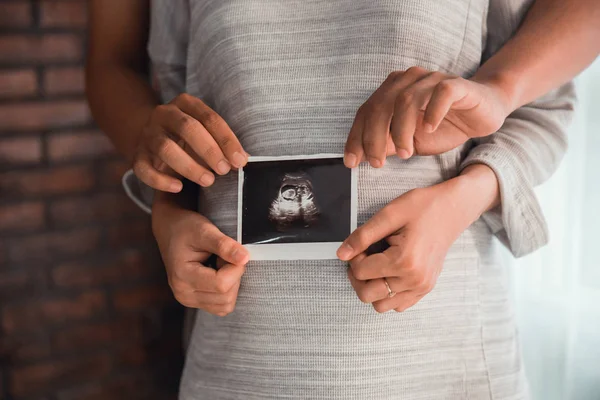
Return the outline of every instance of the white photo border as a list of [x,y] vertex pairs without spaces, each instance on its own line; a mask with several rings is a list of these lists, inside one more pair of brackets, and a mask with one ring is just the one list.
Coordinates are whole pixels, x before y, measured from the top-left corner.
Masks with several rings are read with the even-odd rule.
[[[342,242],[316,242],[314,243],[282,243],[260,244],[247,244],[243,246],[249,251],[251,260],[312,260],[337,259],[336,252]],[[302,160],[329,159],[343,159],[343,154],[331,153],[323,153],[325,154],[282,156],[253,156],[249,157],[248,162],[256,162]],[[357,227],[357,205],[358,201],[357,184],[358,179],[357,168],[351,169],[351,201],[350,232],[353,232]],[[238,208],[237,239],[239,243],[242,243],[243,197],[244,169],[240,168],[238,172]]]

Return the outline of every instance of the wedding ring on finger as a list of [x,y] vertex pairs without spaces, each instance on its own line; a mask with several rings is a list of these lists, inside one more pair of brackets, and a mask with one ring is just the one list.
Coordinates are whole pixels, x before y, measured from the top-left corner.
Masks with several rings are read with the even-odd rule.
[[388,291],[388,297],[391,298],[395,296],[396,294],[396,292],[391,289],[389,284],[386,278],[384,276],[383,280]]

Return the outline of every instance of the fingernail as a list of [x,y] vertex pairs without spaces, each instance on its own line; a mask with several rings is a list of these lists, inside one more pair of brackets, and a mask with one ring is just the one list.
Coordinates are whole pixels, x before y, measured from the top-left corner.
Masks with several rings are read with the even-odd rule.
[[345,155],[345,162],[346,166],[350,168],[354,168],[355,167],[357,162],[357,158],[354,154],[350,153]]
[[209,186],[213,184],[215,180],[214,176],[211,174],[203,174],[200,179],[200,182],[202,186]]
[[382,167],[382,163],[379,159],[373,158],[369,158],[369,162],[374,168],[378,168]]
[[230,171],[230,167],[228,163],[224,160],[222,160],[218,162],[216,169],[217,173],[221,174],[222,175],[226,174]]
[[343,243],[338,250],[337,253],[338,256],[341,260],[346,261],[350,259],[352,255],[354,250],[349,244],[345,243]]
[[178,182],[174,182],[170,184],[169,189],[169,191],[176,193],[180,192],[182,190],[183,186],[181,182],[179,180]]
[[433,125],[429,123],[425,123],[424,126],[424,131],[427,133],[431,133],[435,130],[434,129]]
[[235,152],[232,157],[233,165],[237,168],[241,168],[246,162],[246,157],[240,153],[239,152]]
[[401,149],[399,150],[398,151],[398,156],[403,159],[406,159],[410,158],[411,155],[409,151],[405,149]]

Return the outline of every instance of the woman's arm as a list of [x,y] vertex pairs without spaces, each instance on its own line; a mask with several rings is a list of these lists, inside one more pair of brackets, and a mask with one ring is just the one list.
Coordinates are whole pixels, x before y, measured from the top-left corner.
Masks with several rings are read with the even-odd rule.
[[[385,312],[390,310],[403,311],[412,306],[433,289],[444,264],[447,252],[459,235],[484,213],[498,204],[499,198],[498,182],[493,171],[485,165],[476,164],[464,169],[460,176],[430,187],[411,190],[393,201],[380,210],[368,221],[353,232],[345,241],[338,251],[339,258],[349,262],[351,267],[348,271],[348,277],[359,298],[364,302],[373,304],[376,311]],[[366,250],[373,244],[385,238],[390,247],[380,253],[368,255]],[[391,297],[382,277],[386,279],[391,291],[397,293]]]

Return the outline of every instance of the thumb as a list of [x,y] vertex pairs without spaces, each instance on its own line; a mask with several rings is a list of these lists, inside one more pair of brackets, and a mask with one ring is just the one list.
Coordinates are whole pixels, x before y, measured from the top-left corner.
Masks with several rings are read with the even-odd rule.
[[359,254],[366,251],[371,245],[391,235],[402,227],[406,222],[408,218],[407,202],[403,195],[384,207],[369,220],[364,224],[356,229],[342,244],[337,252],[337,256],[343,261],[347,261]]

